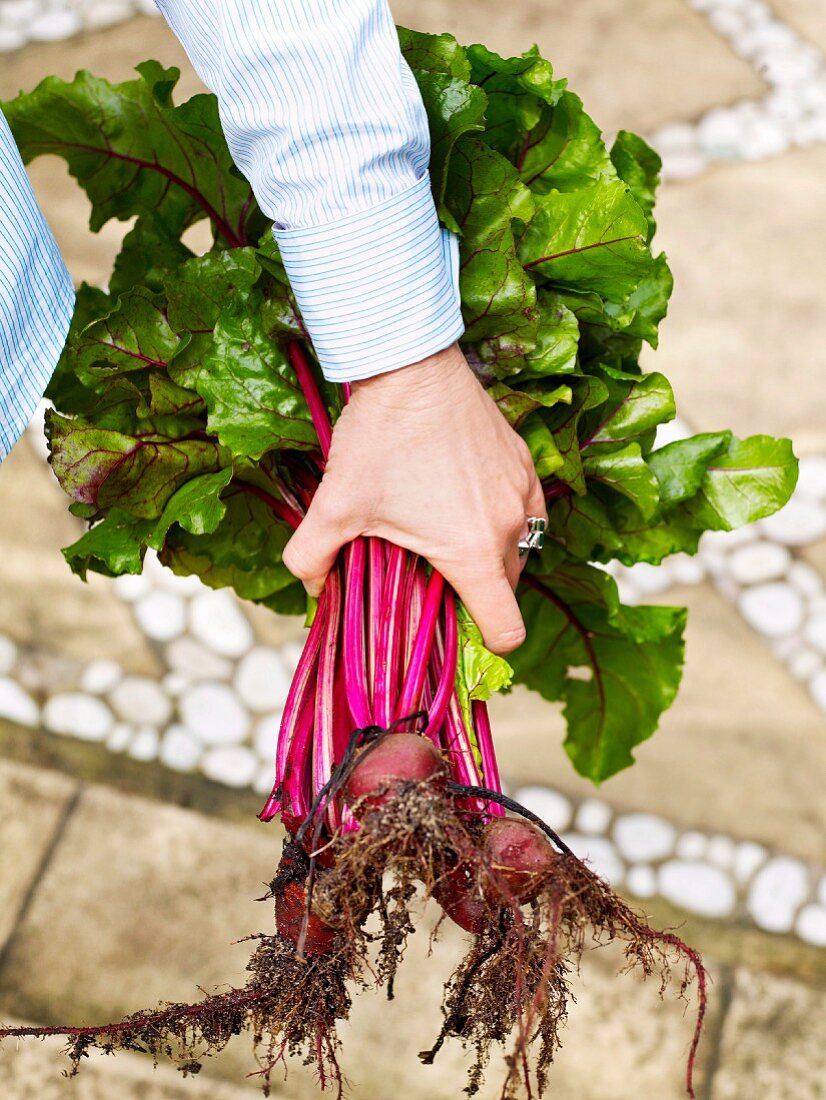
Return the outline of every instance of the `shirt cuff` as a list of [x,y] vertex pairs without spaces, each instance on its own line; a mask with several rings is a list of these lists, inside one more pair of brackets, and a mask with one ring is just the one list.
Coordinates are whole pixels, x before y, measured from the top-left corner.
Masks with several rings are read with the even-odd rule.
[[377,205],[336,222],[307,228],[273,230],[287,274],[325,377],[339,383],[366,378],[415,363],[453,344],[465,331],[460,309],[458,243],[453,234],[440,228],[427,173],[410,188]]

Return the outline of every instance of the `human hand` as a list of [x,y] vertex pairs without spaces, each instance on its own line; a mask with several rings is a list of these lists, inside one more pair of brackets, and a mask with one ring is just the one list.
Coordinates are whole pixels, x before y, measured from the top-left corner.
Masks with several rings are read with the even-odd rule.
[[419,363],[353,384],[351,398],[336,424],[324,477],[306,516],[284,550],[283,561],[313,595],[318,595],[341,547],[360,535],[379,536],[427,559],[454,588],[481,630],[486,646],[497,653],[509,652],[524,641],[525,629],[514,593],[521,569],[517,540],[525,534],[527,515],[546,517],[545,499],[526,444],[509,425],[472,372],[457,344]]

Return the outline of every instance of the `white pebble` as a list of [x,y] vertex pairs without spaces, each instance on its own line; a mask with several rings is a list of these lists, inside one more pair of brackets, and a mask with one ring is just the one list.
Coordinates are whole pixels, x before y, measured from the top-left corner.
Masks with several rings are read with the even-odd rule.
[[786,662],[796,653],[800,650],[803,644],[802,638],[800,634],[793,634],[782,638],[771,641],[771,650],[776,659],[780,662]]
[[662,174],[664,179],[671,181],[687,180],[699,175],[707,168],[707,163],[704,157],[698,152],[685,151],[687,152],[666,152],[663,156],[663,165]]
[[826,947],[826,906],[811,904],[804,907],[798,915],[795,927],[798,936],[806,942],[819,947]]
[[791,562],[791,556],[787,547],[766,541],[757,541],[738,548],[729,556],[729,568],[731,576],[740,584],[747,585],[773,580],[784,576]]
[[280,649],[280,653],[288,673],[291,679],[295,673],[304,648],[304,642],[290,641],[281,645]]
[[807,681],[823,666],[823,658],[812,649],[804,648],[798,650],[789,658],[788,667],[792,676],[799,681]]
[[228,679],[234,669],[232,662],[212,652],[187,635],[173,641],[166,648],[166,658],[171,668],[193,679]]
[[826,653],[826,614],[821,613],[811,616],[803,628],[803,636],[808,643],[821,653]]
[[694,831],[688,831],[679,836],[676,845],[676,854],[684,859],[691,860],[701,859],[706,853],[708,840],[704,834]]
[[815,569],[806,561],[794,560],[791,565],[788,572],[788,579],[803,596],[811,598],[822,593],[823,589],[823,581]]
[[190,609],[190,624],[193,635],[214,652],[229,657],[238,657],[245,653],[253,644],[252,628],[242,612],[236,598],[228,589],[202,591],[193,599]]
[[186,627],[186,604],[181,597],[168,591],[153,590],[135,602],[133,610],[138,625],[149,638],[158,641],[168,641],[182,634]]
[[274,777],[274,769],[272,764],[265,764],[259,771],[253,783],[253,790],[257,793],[263,795],[269,795],[273,788],[275,780]]
[[745,16],[737,10],[725,8],[717,8],[709,11],[708,18],[711,25],[719,34],[732,38],[743,33],[747,25]]
[[151,590],[151,585],[148,577],[142,573],[140,574],[124,574],[114,579],[113,586],[117,596],[125,602],[134,602]]
[[564,835],[563,839],[579,858],[587,861],[595,872],[604,878],[613,886],[620,885],[624,876],[624,866],[612,842],[604,838],[573,833]]
[[802,457],[799,461],[799,475],[795,492],[795,496],[807,501],[821,502],[826,500],[826,455]]
[[741,883],[747,882],[768,857],[768,852],[763,846],[754,842],[747,841],[739,843],[734,857],[733,870],[736,880]]
[[202,744],[184,727],[180,725],[172,725],[166,731],[161,742],[158,754],[159,761],[167,767],[180,772],[189,772],[195,769],[201,757],[203,750]]
[[755,161],[778,155],[786,150],[790,144],[790,138],[783,124],[770,116],[765,116],[748,127],[743,137],[743,154],[746,159]]
[[635,897],[648,899],[655,896],[657,892],[657,879],[654,869],[647,865],[636,865],[629,869],[626,880],[627,888]]
[[816,541],[826,535],[826,511],[810,502],[793,498],[776,514],[760,521],[760,526],[765,534],[770,538],[789,546],[804,546]]
[[644,562],[631,566],[628,572],[636,588],[646,596],[662,592],[672,586],[673,580],[667,565],[654,566]]
[[614,827],[614,838],[622,855],[630,862],[647,862],[664,858],[672,852],[676,837],[676,829],[663,818],[648,813],[633,813],[624,815],[617,820]]
[[809,878],[807,869],[800,861],[787,857],[776,857],[768,862],[757,874],[752,883],[748,898],[748,908],[756,924],[767,932],[785,933],[791,931],[796,911],[807,897],[809,888]]
[[742,127],[736,114],[727,108],[722,107],[710,110],[698,124],[698,137],[703,150],[716,157],[736,157],[740,151],[743,133]]
[[167,673],[162,679],[161,684],[163,691],[172,698],[176,698],[192,685],[192,678],[182,673],[174,670]]
[[113,719],[109,708],[102,702],[94,697],[78,693],[63,693],[52,697],[45,703],[43,716],[46,727],[52,732],[92,741],[100,741],[106,738],[113,726]]
[[601,834],[606,832],[610,823],[612,812],[610,806],[602,800],[595,798],[587,798],[581,804],[576,815],[575,826],[578,831],[589,834]]
[[153,16],[159,16],[160,12],[154,0],[136,0],[135,6],[137,11],[143,14]]
[[96,30],[116,25],[130,18],[132,14],[131,4],[120,2],[116,0],[96,0],[96,2],[85,6],[84,17],[84,25],[88,30]]
[[687,585],[693,585],[701,583],[704,579],[706,571],[702,562],[699,558],[690,556],[684,553],[680,553],[668,559],[669,568],[676,583]]
[[22,30],[15,28],[0,25],[0,53],[9,53],[17,50],[26,44],[26,37]]
[[129,676],[122,680],[108,696],[118,716],[139,725],[146,724],[160,726],[169,721],[172,709],[171,702],[157,682],[147,677]]
[[253,735],[253,743],[255,750],[263,760],[268,761],[274,760],[281,715],[266,715],[257,722]]
[[152,588],[159,588],[183,597],[187,597],[204,590],[204,586],[197,575],[179,576],[161,563],[155,551],[149,550],[146,554],[143,565],[143,573],[147,578]]
[[655,431],[656,445],[658,449],[674,442],[690,437],[693,433],[692,428],[684,421],[679,416],[672,420],[657,426]]
[[826,710],[826,669],[818,671],[814,674],[809,683],[809,691],[814,701],[821,709]]
[[128,750],[131,757],[137,760],[147,762],[154,760],[158,756],[159,740],[157,732],[150,727],[142,727],[137,730]]
[[123,676],[122,668],[116,662],[106,659],[98,659],[90,662],[83,671],[80,682],[83,690],[88,693],[95,694],[105,693],[113,689]]
[[250,749],[240,746],[229,746],[213,749],[206,753],[201,764],[202,773],[208,778],[232,787],[240,788],[251,785],[259,766],[257,759]]
[[699,861],[674,860],[662,865],[659,874],[660,893],[673,904],[702,916],[716,918],[728,917],[733,911],[736,899],[736,893],[732,882],[721,869]]
[[39,724],[39,709],[37,704],[17,682],[9,678],[4,677],[0,679],[0,717],[24,725],[33,727]]
[[520,803],[543,820],[548,826],[558,832],[565,830],[570,824],[572,816],[572,808],[569,799],[559,792],[540,786],[525,786],[517,790],[514,796],[515,800]]
[[243,657],[238,666],[234,682],[236,690],[245,704],[254,711],[263,712],[272,712],[283,708],[291,682],[289,674],[280,654],[276,649],[268,647],[255,647]]
[[725,599],[731,603],[736,603],[741,591],[740,586],[729,576],[722,574],[715,578],[715,587],[719,594]]
[[223,684],[201,683],[184,692],[180,699],[180,711],[185,726],[206,745],[222,745],[233,744],[244,740],[250,728],[250,717],[230,688]]
[[11,672],[16,663],[18,655],[18,650],[16,644],[9,638],[4,635],[0,635],[0,674],[4,675]]
[[802,98],[798,93],[797,89],[786,87],[778,87],[765,100],[765,106],[771,116],[781,122],[787,127],[799,121],[804,116],[806,108]]
[[753,527],[749,526],[730,531],[708,531],[703,534],[700,545],[700,551],[703,556],[709,551],[722,554],[729,553],[738,547],[753,541],[757,537]]
[[38,16],[42,9],[41,4],[36,0],[4,0],[0,5],[0,23],[13,27],[24,29]]
[[[675,123],[664,126],[657,131],[652,140],[659,153],[663,156],[667,154],[692,152],[696,149],[697,141],[696,129],[689,123]],[[657,444],[661,445],[659,433],[660,429],[658,427]]]
[[709,838],[707,849],[707,857],[709,861],[725,870],[729,870],[733,868],[736,852],[736,845],[734,840],[727,836],[718,834]]
[[822,905],[826,906],[826,874],[820,880],[817,889],[817,896],[818,900]]
[[135,733],[135,729],[131,724],[123,722],[116,722],[113,727],[106,741],[107,748],[113,752],[122,752],[126,749]]
[[804,617],[804,605],[798,593],[786,582],[775,582],[752,587],[742,592],[738,600],[738,606],[741,613],[751,627],[768,638],[777,638],[793,633],[799,629]]
[[758,51],[756,59],[757,66],[766,81],[773,86],[799,86],[816,77],[820,60],[816,52],[801,47],[785,50],[766,49]]
[[79,17],[74,11],[64,10],[47,11],[33,20],[29,26],[29,36],[33,41],[46,42],[51,42],[63,40],[77,33],[81,28],[81,22]]

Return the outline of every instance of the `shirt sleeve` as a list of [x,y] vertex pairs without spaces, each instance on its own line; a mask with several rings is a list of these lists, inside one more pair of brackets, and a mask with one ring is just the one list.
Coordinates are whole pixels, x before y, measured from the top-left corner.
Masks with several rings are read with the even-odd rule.
[[458,289],[458,249],[455,237],[439,226],[428,175],[430,144],[426,114],[413,75],[401,55],[397,34],[386,0],[157,0],[158,6],[181,41],[203,82],[217,94],[223,128],[235,162],[249,180],[262,210],[275,222],[275,236],[303,317],[327,379],[349,382],[406,366],[451,345],[463,332]]

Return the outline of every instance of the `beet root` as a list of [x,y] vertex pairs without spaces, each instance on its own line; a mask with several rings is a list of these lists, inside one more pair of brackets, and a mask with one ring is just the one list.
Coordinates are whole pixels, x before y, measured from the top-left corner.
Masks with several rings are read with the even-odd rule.
[[399,732],[385,735],[378,743],[367,745],[358,754],[352,771],[344,785],[345,798],[358,816],[382,804],[405,784],[431,781],[440,776],[446,776],[446,767],[442,755],[433,743],[419,734]]

